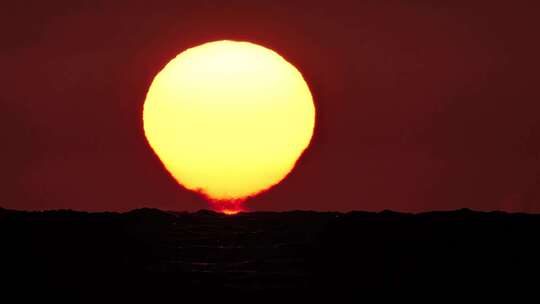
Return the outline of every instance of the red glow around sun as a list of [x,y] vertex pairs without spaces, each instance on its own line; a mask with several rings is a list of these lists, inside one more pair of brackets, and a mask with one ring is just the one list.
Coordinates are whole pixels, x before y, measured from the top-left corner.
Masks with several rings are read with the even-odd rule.
[[230,210],[224,209],[226,210],[221,210],[221,212],[227,215],[234,215],[239,213],[241,211],[239,210]]
[[237,200],[210,200],[210,204],[213,210],[228,215],[232,215],[237,214],[246,210],[244,206],[245,199],[241,199]]

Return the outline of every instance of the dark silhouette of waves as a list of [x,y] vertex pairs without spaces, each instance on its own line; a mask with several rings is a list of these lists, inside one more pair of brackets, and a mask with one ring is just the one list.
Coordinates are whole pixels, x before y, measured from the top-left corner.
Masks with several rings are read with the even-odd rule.
[[303,211],[242,213],[229,216],[205,210],[193,213],[181,212],[167,212],[155,209],[139,209],[124,213],[90,213],[65,210],[38,212],[28,212],[0,209],[0,230],[3,236],[0,257],[2,276],[7,279],[3,289],[22,296],[63,297],[82,299],[104,295],[136,299],[176,298],[179,294],[216,295],[247,293],[293,293],[314,295],[320,293],[353,293],[359,291],[407,290],[411,291],[436,290],[457,291],[498,289],[532,291],[537,289],[540,260],[539,240],[540,215],[463,210],[409,214],[388,211],[343,213]]

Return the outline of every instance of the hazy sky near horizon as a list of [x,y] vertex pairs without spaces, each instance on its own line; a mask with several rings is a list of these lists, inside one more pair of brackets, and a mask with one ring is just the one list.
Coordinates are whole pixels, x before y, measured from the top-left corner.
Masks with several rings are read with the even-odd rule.
[[148,87],[156,73],[182,50],[209,41],[227,39],[251,41],[275,50],[296,66],[309,83],[317,106],[317,124],[313,142],[290,176],[276,187],[247,203],[252,210],[378,210],[421,211],[466,208],[489,210],[540,212],[540,117],[538,11],[540,5],[534,1],[365,1],[74,1],[11,1],[0,8],[0,85],[1,190],[0,207],[30,209],[125,210],[144,206],[173,210],[195,210],[207,207],[202,199],[177,185],[147,145],[142,128],[142,107]]

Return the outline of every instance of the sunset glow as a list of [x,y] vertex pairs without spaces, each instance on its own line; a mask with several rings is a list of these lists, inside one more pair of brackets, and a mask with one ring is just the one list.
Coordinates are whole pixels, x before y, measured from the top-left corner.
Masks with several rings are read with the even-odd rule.
[[242,210],[241,201],[279,183],[293,168],[296,162],[311,140],[315,123],[315,109],[311,93],[300,72],[282,57],[269,49],[248,42],[218,41],[201,45],[184,51],[166,65],[164,69],[155,77],[148,92],[143,111],[144,129],[149,144],[175,179],[186,188],[200,193],[209,198],[216,210],[229,214],[234,214]]

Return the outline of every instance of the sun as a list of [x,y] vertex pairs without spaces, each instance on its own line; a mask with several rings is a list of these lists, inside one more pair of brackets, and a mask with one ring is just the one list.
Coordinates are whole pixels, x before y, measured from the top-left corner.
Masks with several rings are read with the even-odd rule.
[[143,111],[144,132],[151,147],[174,178],[187,189],[200,193],[211,200],[217,210],[231,214],[243,210],[242,201],[277,184],[286,177],[310,142],[313,134],[316,113],[312,95],[306,82],[299,71],[276,52],[253,43],[224,40],[206,43],[186,50],[168,63],[155,77],[147,93]]

